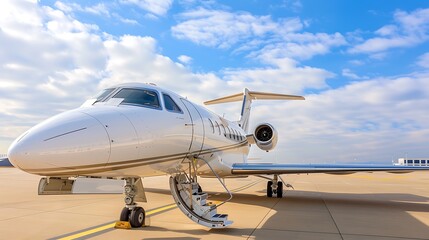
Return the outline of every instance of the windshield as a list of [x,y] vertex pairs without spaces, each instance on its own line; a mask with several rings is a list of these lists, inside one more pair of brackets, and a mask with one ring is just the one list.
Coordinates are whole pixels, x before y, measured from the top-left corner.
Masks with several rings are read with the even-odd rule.
[[158,96],[156,92],[148,90],[142,89],[123,89],[113,96],[113,98],[121,98],[124,100],[120,103],[123,105],[125,104],[128,105],[136,105],[155,108],[160,108],[160,106]]
[[102,101],[105,97],[109,95],[114,89],[115,88],[107,88],[109,89],[105,89],[101,91],[96,95],[92,98],[97,100],[95,101],[97,102]]

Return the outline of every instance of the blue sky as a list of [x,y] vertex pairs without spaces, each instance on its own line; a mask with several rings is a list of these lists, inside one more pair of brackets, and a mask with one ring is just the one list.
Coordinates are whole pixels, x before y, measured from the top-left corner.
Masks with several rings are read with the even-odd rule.
[[[4,110],[0,115],[0,152],[6,152],[9,144],[20,134],[40,121],[63,111],[77,107],[99,89],[117,83],[134,81],[153,82],[186,96],[200,104],[205,100],[241,91],[245,87],[256,90],[306,95],[307,100],[303,102],[257,102],[252,113],[252,124],[269,121],[278,128],[280,139],[278,149],[268,154],[252,149],[252,156],[270,161],[291,162],[389,162],[403,155],[429,158],[429,2],[413,0],[347,1],[317,1],[299,0],[269,1],[117,0],[105,2],[99,1],[11,1],[0,3],[0,107]],[[211,106],[212,111],[237,119],[240,105]]]

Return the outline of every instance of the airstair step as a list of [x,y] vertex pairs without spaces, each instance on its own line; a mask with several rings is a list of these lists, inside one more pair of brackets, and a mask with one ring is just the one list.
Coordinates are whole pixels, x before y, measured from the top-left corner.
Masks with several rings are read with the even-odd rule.
[[198,183],[188,183],[184,182],[180,183],[175,177],[170,177],[170,186],[172,193],[173,197],[179,208],[188,217],[195,222],[207,227],[214,228],[223,228],[228,226],[232,224],[232,221],[227,220],[228,214],[217,214],[217,205],[211,202],[207,202],[208,194],[204,192],[198,192],[199,187]]

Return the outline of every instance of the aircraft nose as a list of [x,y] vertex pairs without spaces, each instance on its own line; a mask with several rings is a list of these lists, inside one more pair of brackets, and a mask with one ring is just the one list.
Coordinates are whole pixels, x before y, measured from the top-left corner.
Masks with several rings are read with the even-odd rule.
[[37,125],[19,137],[13,142],[8,151],[8,156],[11,163],[16,167],[28,172],[43,175],[54,175],[74,168],[79,165],[100,164],[104,164],[108,161],[110,153],[110,140],[104,127],[97,119],[79,111],[69,111],[51,118]]

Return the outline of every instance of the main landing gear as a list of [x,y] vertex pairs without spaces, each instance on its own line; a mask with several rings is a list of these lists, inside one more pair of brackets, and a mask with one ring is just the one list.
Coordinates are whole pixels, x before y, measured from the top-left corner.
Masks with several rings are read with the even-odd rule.
[[[282,198],[283,196],[283,185],[284,187],[283,181],[278,181],[280,180],[278,179],[282,180],[279,175],[274,175],[273,178],[273,180],[268,181],[267,184],[267,197],[273,197],[273,193],[278,198]],[[293,186],[289,184],[286,184],[286,187],[289,187],[293,189]]]
[[145,210],[141,207],[137,205],[136,201],[142,202],[146,202],[146,199],[142,183],[141,178],[125,178],[126,183],[124,187],[125,199],[124,197],[125,206],[122,210],[120,216],[120,222],[129,222],[130,226],[134,228],[141,227],[145,224]]

